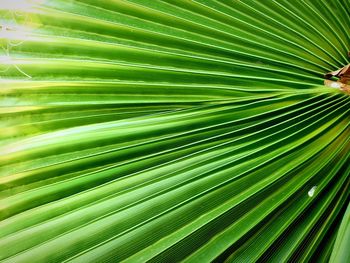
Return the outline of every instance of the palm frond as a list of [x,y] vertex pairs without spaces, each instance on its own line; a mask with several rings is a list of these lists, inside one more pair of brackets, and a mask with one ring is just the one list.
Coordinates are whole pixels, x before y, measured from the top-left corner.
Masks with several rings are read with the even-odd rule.
[[146,262],[224,262],[286,262],[326,261],[349,257],[345,250],[349,234],[348,227],[349,204],[350,96],[338,89],[324,86],[323,75],[348,65],[350,15],[350,4],[347,0],[253,1],[180,0],[127,0],[5,1],[0,11],[3,36],[0,41],[4,51],[1,68],[0,213],[0,259],[4,262]]

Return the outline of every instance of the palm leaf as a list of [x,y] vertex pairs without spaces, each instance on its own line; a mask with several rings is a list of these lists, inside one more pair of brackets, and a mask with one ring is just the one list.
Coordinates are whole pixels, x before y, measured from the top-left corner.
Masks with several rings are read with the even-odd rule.
[[113,262],[171,262],[184,261],[191,262],[318,261],[336,261],[349,256],[345,249],[349,235],[348,227],[349,173],[350,132],[349,125],[349,95],[339,89],[323,86],[323,75],[347,65],[349,47],[350,3],[342,0],[258,1],[217,1],[213,0],[177,1],[158,0],[6,1],[0,6],[2,26],[1,110],[0,173],[0,259],[4,262],[60,262],[64,261]]

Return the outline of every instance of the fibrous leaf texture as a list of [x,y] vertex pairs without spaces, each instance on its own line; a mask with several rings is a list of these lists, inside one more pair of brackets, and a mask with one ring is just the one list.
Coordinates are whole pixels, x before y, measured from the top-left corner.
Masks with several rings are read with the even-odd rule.
[[350,4],[348,0],[177,0],[0,0],[1,49],[0,72],[0,262],[7,262],[268,262],[345,262],[349,257],[349,211],[350,135],[350,95],[335,85],[325,86],[323,76],[329,72],[335,72],[349,64],[348,52],[350,47]]

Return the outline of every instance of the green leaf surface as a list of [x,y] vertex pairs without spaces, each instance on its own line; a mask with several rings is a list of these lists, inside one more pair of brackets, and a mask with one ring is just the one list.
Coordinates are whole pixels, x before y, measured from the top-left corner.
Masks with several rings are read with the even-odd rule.
[[346,262],[349,236],[350,156],[350,96],[339,89],[323,86],[323,75],[349,64],[350,36],[350,4],[348,0],[253,1],[193,0],[115,0],[47,0],[19,1],[3,0],[0,4],[1,45],[0,78],[0,262],[315,262]]

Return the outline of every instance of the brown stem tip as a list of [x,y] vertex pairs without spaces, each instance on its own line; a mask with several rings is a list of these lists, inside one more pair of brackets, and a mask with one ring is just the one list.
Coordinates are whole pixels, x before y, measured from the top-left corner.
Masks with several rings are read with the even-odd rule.
[[[324,83],[326,86],[339,89],[349,94],[350,94],[350,64],[348,64],[348,65],[342,68],[332,72],[330,72],[324,75],[325,80]],[[349,54],[350,56],[350,51]]]

